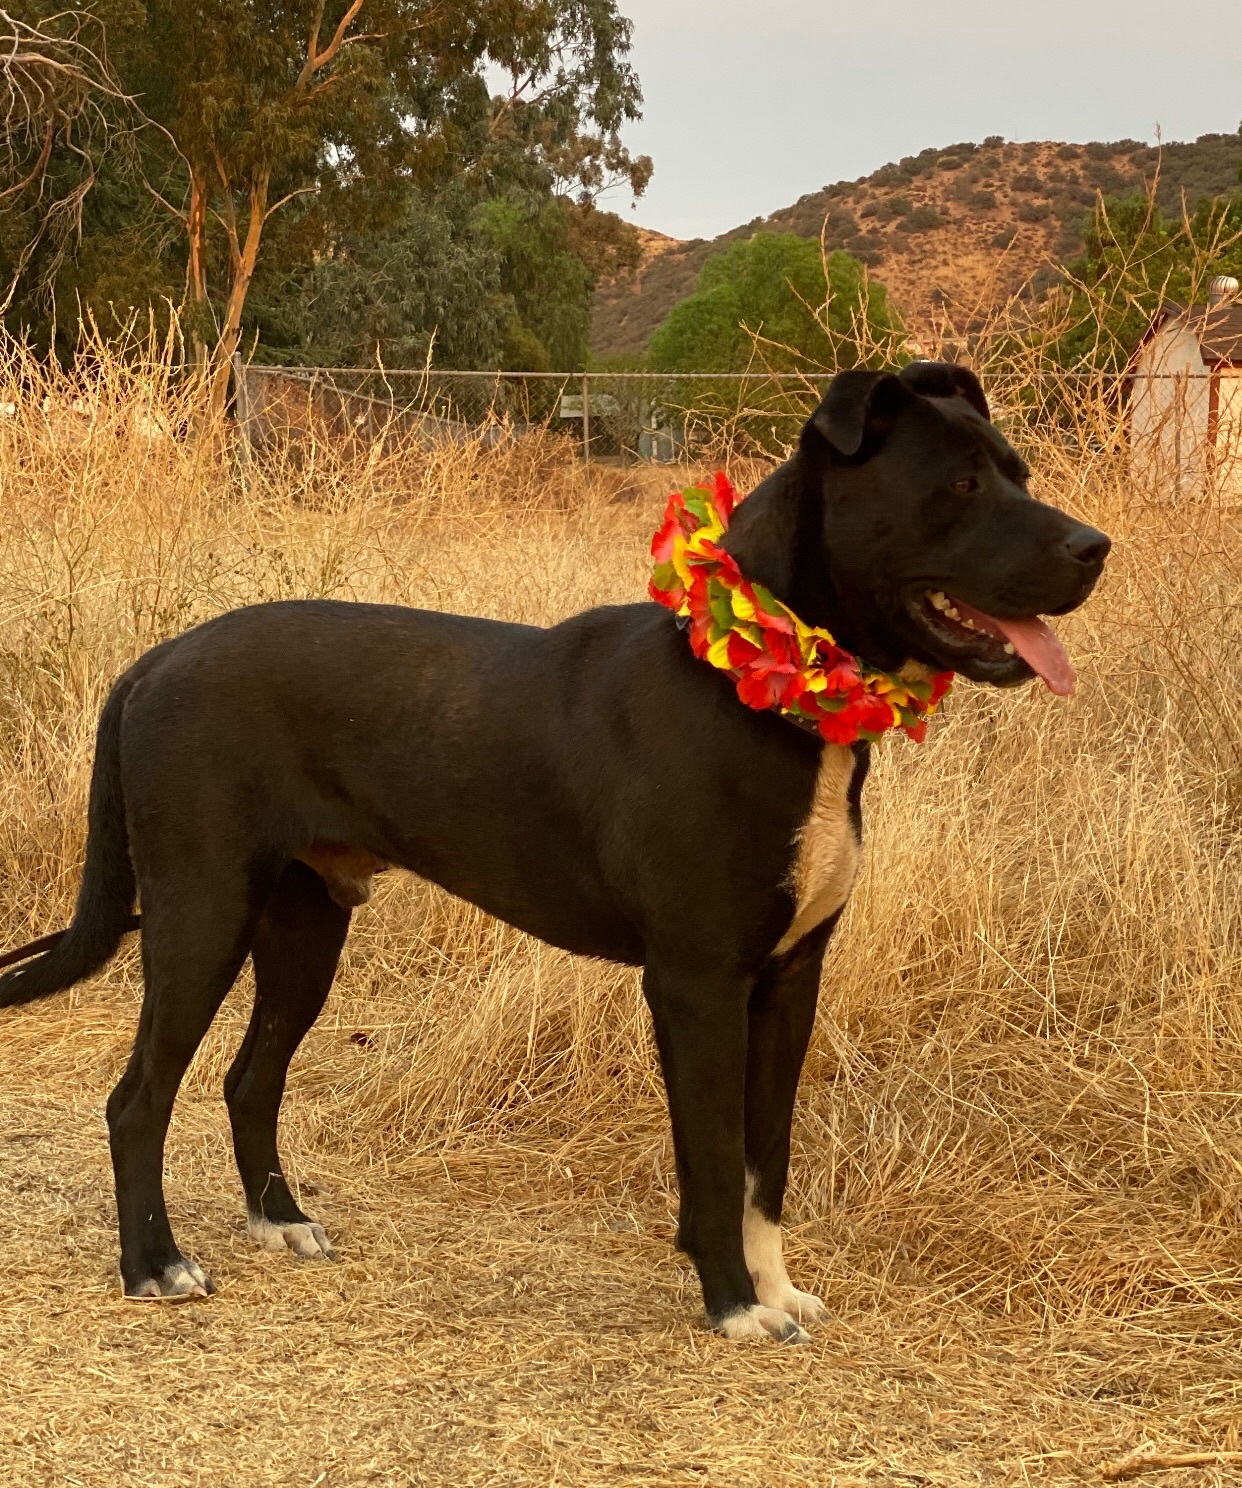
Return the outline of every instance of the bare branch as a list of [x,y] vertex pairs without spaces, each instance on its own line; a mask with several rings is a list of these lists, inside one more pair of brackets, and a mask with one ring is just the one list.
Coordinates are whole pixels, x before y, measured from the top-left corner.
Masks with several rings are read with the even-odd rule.
[[318,186],[313,184],[298,188],[289,192],[265,210],[263,216],[264,222],[290,201],[297,197],[308,194],[312,194],[318,191]]
[[[316,10],[308,38],[307,57],[292,91],[296,94],[303,92],[316,74],[331,63],[347,42],[346,33],[362,8],[366,0],[352,0],[345,13],[338,24],[331,40],[322,52],[318,50],[320,29],[323,21],[324,0],[317,0]],[[350,38],[349,40],[359,40],[363,38]]]
[[[87,74],[83,66],[76,62],[63,61],[54,57],[33,52],[20,52],[14,51],[0,59],[6,72],[16,75],[23,70],[36,70],[41,69],[58,72],[80,82],[86,80]],[[113,97],[128,99],[128,96],[97,79],[91,84],[97,91]],[[0,11],[0,17],[7,17],[7,13]]]
[[322,27],[325,9],[325,0],[316,0],[315,12],[309,28],[307,50],[308,57],[317,56],[320,32]]
[[0,189],[0,202],[10,197],[20,196],[26,188],[42,177],[50,158],[55,135],[55,121],[49,118],[46,125],[43,145],[33,167],[26,177],[10,186]]
[[319,57],[316,65],[316,69],[329,65],[344,44],[346,31],[361,10],[364,0],[352,0],[352,3],[340,22],[329,45]]
[[[82,203],[98,175],[99,161],[106,152],[131,136],[138,113],[133,99],[120,87],[105,59],[98,19],[83,11],[70,9],[37,25],[22,21],[0,6],[0,200],[15,206],[27,192],[33,193],[29,238],[17,255],[14,277],[0,295],[0,310],[6,308],[41,242],[51,242],[54,251],[41,267],[39,292],[47,295],[56,272],[80,234]],[[80,174],[74,182],[49,196],[50,168],[56,145],[80,162]],[[91,30],[99,31],[100,43],[93,47],[85,38]]]
[[141,179],[141,184],[152,196],[161,207],[184,225],[188,222],[188,214],[183,210],[176,207],[159,191],[153,185],[144,174]]
[[549,98],[555,95],[556,89],[550,85],[532,96],[526,96],[528,90],[536,86],[538,82],[538,74],[533,70],[519,81],[518,73],[511,74],[512,87],[510,92],[493,114],[488,125],[489,138],[496,138],[501,126],[519,103],[531,108],[537,108]]
[[[331,89],[338,81],[340,73],[332,73],[322,79],[309,88],[299,91],[300,84],[296,84],[290,95],[297,104],[304,105]],[[344,46],[352,46],[369,41],[380,40],[387,34],[380,32],[355,33],[346,39]]]
[[221,188],[224,210],[223,214],[213,211],[212,213],[225,229],[228,238],[231,263],[235,270],[241,259],[241,249],[235,205],[233,201],[232,181],[224,165],[218,150],[213,147],[212,154]]

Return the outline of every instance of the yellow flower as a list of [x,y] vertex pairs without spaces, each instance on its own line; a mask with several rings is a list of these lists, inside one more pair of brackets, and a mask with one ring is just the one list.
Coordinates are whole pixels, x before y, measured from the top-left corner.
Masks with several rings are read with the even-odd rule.
[[690,589],[692,571],[687,559],[686,548],[683,543],[677,542],[674,547],[671,557],[672,565],[684,590]]
[[728,655],[728,645],[731,633],[726,633],[709,647],[707,654],[707,659],[712,666],[727,670],[730,666]]
[[738,588],[733,588],[730,592],[730,599],[733,612],[741,621],[753,621],[756,615],[755,606],[745,594]]

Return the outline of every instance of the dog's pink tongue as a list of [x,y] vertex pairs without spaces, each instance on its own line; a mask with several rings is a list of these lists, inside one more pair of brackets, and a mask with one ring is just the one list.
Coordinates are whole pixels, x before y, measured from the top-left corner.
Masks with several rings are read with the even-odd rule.
[[991,616],[955,599],[959,612],[966,614],[977,626],[1009,641],[1018,653],[1056,695],[1066,697],[1072,694],[1076,680],[1076,674],[1067,653],[1052,628],[1040,617],[1011,620]]

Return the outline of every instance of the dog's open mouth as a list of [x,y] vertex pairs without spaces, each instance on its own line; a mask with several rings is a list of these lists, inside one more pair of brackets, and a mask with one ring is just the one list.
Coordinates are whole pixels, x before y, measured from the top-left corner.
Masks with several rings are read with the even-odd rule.
[[949,651],[1002,665],[1008,658],[1020,657],[1055,695],[1070,696],[1076,680],[1074,668],[1064,648],[1052,628],[1040,616],[1012,619],[994,617],[936,589],[926,594],[919,607],[921,620]]

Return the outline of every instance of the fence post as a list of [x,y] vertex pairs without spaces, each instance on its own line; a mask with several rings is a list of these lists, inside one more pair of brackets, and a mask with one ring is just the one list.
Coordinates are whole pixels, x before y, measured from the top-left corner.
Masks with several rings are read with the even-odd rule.
[[585,371],[582,378],[583,414],[583,455],[585,464],[590,464],[590,421],[588,375]]
[[249,468],[251,458],[250,402],[247,381],[247,370],[240,352],[235,350],[232,360],[232,370],[234,385],[234,410],[235,424],[239,435],[238,444],[239,463],[244,471]]

